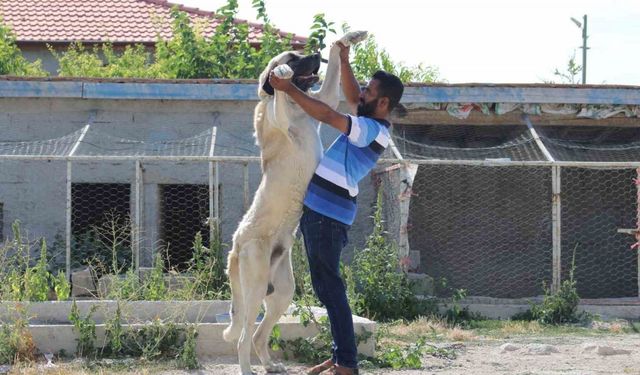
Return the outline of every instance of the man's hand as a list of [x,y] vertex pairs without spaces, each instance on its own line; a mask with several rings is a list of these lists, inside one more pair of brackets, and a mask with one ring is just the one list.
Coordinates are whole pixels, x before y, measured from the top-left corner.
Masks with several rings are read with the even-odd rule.
[[349,60],[350,46],[346,46],[340,42],[336,42],[337,45],[340,49],[340,55],[339,53],[341,63],[349,63]]
[[289,90],[293,87],[292,82],[291,84],[291,79],[284,79],[280,78],[272,71],[269,76],[269,82],[274,89],[287,92]]

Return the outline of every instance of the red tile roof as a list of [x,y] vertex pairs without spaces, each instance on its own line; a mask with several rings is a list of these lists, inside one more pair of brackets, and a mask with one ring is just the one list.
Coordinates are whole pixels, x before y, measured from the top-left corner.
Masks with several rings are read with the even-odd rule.
[[[33,42],[66,43],[76,41],[87,43],[111,42],[116,43],[155,43],[158,33],[164,39],[169,39],[172,35],[170,10],[176,4],[161,0],[0,0],[0,17],[3,23],[9,26],[16,36],[18,42]],[[211,36],[219,22],[213,12],[178,5],[179,9],[187,13],[190,17],[193,25],[200,24],[206,25],[203,29],[204,35]],[[249,37],[252,44],[258,44],[264,31],[262,25],[240,20],[236,21],[249,24]],[[306,37],[293,36],[293,44],[298,45],[306,43]],[[281,31],[282,36],[287,34]]]

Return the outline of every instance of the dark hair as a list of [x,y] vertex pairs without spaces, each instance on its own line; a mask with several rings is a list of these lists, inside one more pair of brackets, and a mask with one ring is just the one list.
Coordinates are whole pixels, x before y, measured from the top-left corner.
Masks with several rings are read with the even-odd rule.
[[380,70],[373,73],[372,79],[377,79],[380,83],[378,87],[379,97],[387,97],[389,100],[389,111],[393,110],[398,104],[403,94],[404,86],[401,81],[398,77],[394,75],[381,70]]

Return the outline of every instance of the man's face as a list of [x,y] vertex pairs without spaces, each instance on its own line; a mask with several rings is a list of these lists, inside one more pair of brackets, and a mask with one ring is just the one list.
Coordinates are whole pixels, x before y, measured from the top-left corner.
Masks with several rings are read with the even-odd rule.
[[374,113],[378,105],[379,99],[378,92],[378,88],[379,82],[375,79],[370,81],[368,85],[362,90],[359,99],[359,103],[357,107],[357,116],[371,117]]

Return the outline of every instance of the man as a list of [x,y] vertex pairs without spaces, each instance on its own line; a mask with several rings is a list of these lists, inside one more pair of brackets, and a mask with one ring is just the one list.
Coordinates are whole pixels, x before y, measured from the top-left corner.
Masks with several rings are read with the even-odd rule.
[[349,48],[338,43],[340,48],[341,82],[346,101],[352,112],[354,108],[357,116],[347,115],[337,112],[324,103],[308,96],[288,80],[279,78],[272,73],[269,80],[273,88],[285,92],[310,116],[337,129],[342,133],[324,154],[309,185],[304,201],[304,207],[300,225],[306,248],[314,291],[327,310],[333,339],[332,358],[310,369],[308,374],[318,374],[325,371],[330,374],[357,374],[357,352],[351,311],[347,299],[345,287],[339,272],[340,254],[347,242],[347,232],[354,220],[356,213],[356,198],[358,191],[358,182],[370,172],[389,142],[389,114],[399,104],[403,91],[403,85],[396,76],[382,71],[377,71],[362,92],[349,63]]

